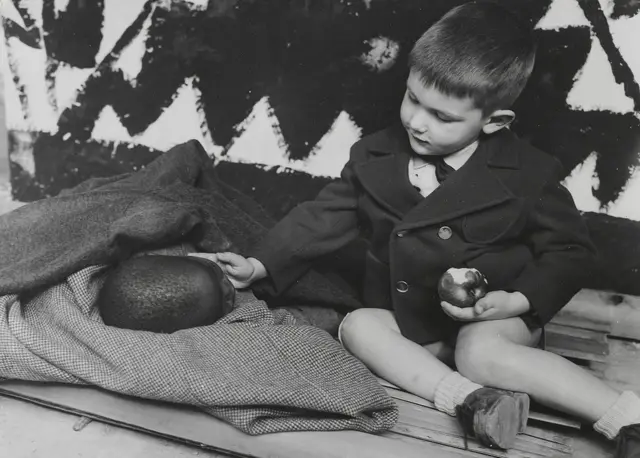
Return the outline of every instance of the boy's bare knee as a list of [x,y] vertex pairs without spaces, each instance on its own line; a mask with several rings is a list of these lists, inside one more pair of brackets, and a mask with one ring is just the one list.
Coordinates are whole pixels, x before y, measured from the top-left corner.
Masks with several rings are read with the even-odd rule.
[[376,334],[376,329],[385,328],[392,328],[391,323],[387,323],[388,319],[384,315],[386,310],[362,308],[349,313],[345,317],[339,326],[338,335],[340,342],[348,348],[351,341],[367,339]]
[[508,343],[502,337],[490,332],[478,322],[465,326],[461,329],[457,340],[455,352],[455,361],[458,372],[477,383],[490,385],[494,376],[499,372],[498,366],[501,360],[501,349],[503,345]]

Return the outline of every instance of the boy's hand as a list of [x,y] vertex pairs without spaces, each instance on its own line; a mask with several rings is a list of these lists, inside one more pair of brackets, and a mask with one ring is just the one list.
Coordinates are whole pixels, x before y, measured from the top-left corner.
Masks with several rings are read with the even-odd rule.
[[472,321],[495,320],[509,318],[518,316],[528,311],[530,307],[529,301],[524,295],[519,292],[491,291],[484,297],[479,299],[473,307],[463,308],[456,307],[447,302],[440,302],[445,313],[455,320],[462,321]]
[[254,258],[246,258],[237,254],[229,252],[223,252],[221,253],[190,253],[189,256],[199,257],[213,261],[220,267],[236,289],[241,289],[249,287],[253,282],[266,276],[266,269],[261,262]]

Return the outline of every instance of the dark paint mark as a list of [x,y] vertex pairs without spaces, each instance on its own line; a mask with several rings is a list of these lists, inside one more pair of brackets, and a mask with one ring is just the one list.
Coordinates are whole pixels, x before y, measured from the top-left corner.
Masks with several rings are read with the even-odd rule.
[[47,58],[45,72],[45,83],[47,91],[48,98],[51,105],[57,112],[58,106],[56,95],[56,74],[60,66],[60,61],[53,59],[48,56]]
[[614,6],[611,18],[616,19],[623,17],[632,17],[640,12],[640,0],[613,0]]
[[588,26],[550,31],[537,30],[538,50],[534,70],[526,87],[513,108],[517,116],[513,127],[515,132],[539,148],[558,157],[562,162],[567,173],[583,161],[590,153],[575,148],[576,135],[582,135],[581,126],[574,121],[566,123],[573,118],[575,112],[567,107],[566,99],[573,86],[576,73],[583,67],[591,47],[591,35]]
[[23,7],[19,0],[14,0],[14,5],[23,20],[26,29],[21,26],[9,18],[2,18],[2,20],[7,46],[8,62],[14,84],[16,88],[24,116],[29,116],[29,108],[28,99],[25,86],[20,79],[15,62],[12,55],[12,45],[8,39],[14,37],[27,46],[35,49],[39,49],[41,45],[41,39],[40,30],[35,26],[35,22],[28,12],[27,7]]
[[38,29],[25,29],[11,19],[3,17],[2,19],[5,36],[7,40],[12,37],[14,37],[21,41],[25,45],[35,49],[40,49],[40,35]]
[[78,68],[93,68],[96,64],[95,58],[98,52],[102,39],[102,31],[104,0],[69,0],[65,10],[56,12],[54,1],[44,1],[42,6],[43,34],[47,52],[49,57],[68,64]]
[[[62,136],[68,133],[75,139],[85,141],[89,139],[99,115],[105,106],[111,105],[131,135],[142,132],[161,114],[163,105],[158,106],[158,102],[162,103],[159,89],[152,86],[136,88],[132,86],[121,71],[112,69],[112,65],[118,58],[122,52],[142,30],[142,26],[152,10],[153,2],[148,1],[138,16],[117,41],[112,50],[103,60],[84,84],[84,88],[78,95],[75,103],[63,111],[58,121],[58,135]],[[181,79],[164,103],[170,103],[171,98],[184,79]],[[171,75],[171,67],[151,69],[161,73],[167,71]],[[152,115],[141,119],[140,113],[148,113],[150,109]],[[148,104],[148,100],[155,101]]]
[[[405,58],[410,45],[427,27],[452,6],[451,2],[433,2],[427,8],[421,0],[377,0],[368,11],[364,2],[342,2],[335,0],[287,3],[278,6],[253,0],[210,1],[207,11],[195,11],[180,3],[172,3],[170,10],[158,9],[153,17],[146,48],[154,51],[145,53],[135,89],[114,75],[98,75],[105,83],[88,84],[79,99],[81,106],[75,108],[82,116],[64,113],[64,130],[77,135],[91,130],[94,121],[85,119],[85,113],[99,113],[104,99],[99,93],[106,90],[111,94],[110,101],[125,127],[133,134],[144,131],[172,101],[172,96],[186,77],[197,75],[196,85],[201,92],[206,119],[215,143],[228,146],[238,134],[236,126],[243,121],[260,98],[267,96],[277,117],[292,159],[304,159],[330,127],[341,109],[351,113],[365,133],[381,128],[396,119],[406,75]],[[400,62],[389,71],[380,73],[369,70],[359,60],[359,56],[368,50],[365,40],[383,35],[401,44]],[[502,0],[536,23],[548,8],[549,1],[521,0],[517,2]]]
[[599,260],[593,277],[587,287],[597,289],[613,291],[622,294],[640,295],[640,222],[632,221],[596,213],[586,213],[585,217],[591,236],[599,251]]
[[[35,166],[35,176],[30,174],[14,161],[10,160],[11,169],[12,193],[15,199],[21,201],[31,201],[46,197],[57,195],[61,190],[73,187],[91,177],[107,177],[138,170],[157,157],[162,152],[140,145],[135,145],[123,142],[113,143],[89,140],[78,144],[70,139],[65,141],[58,135],[41,133],[34,136],[31,147]],[[10,140],[15,137],[10,134]]]
[[221,162],[216,166],[219,176],[226,182],[232,185],[244,194],[255,200],[271,215],[278,221],[294,207],[301,202],[315,198],[321,189],[332,180],[324,177],[313,177],[301,172],[278,173],[276,170],[248,164],[239,164],[228,162]]
[[28,33],[33,33],[38,36],[38,41],[40,38],[40,32],[36,26],[36,22],[31,16],[25,5],[24,7],[25,2],[21,0],[13,0],[13,4],[16,9],[21,17]]
[[539,50],[535,69],[530,81],[514,108],[517,114],[514,131],[541,149],[555,156],[563,163],[566,175],[596,150],[599,154],[596,168],[601,186],[593,194],[606,206],[617,199],[631,175],[631,168],[638,164],[638,152],[640,148],[640,122],[633,113],[621,114],[604,111],[582,111],[569,109],[565,101],[574,84],[573,77],[584,65],[591,46],[590,30],[586,27],[553,31],[538,31]]
[[636,80],[632,71],[622,56],[613,39],[606,16],[602,10],[598,1],[586,0],[578,0],[581,7],[584,12],[586,17],[592,25],[594,32],[598,38],[609,60],[616,82],[623,85],[627,96],[633,100],[635,110],[640,112],[640,86]]
[[12,79],[16,88],[22,111],[22,116],[28,118],[30,113],[30,109],[26,92],[26,88],[24,84],[20,79],[18,70],[17,65],[13,57],[12,47],[9,44],[7,47],[8,65],[10,69]]

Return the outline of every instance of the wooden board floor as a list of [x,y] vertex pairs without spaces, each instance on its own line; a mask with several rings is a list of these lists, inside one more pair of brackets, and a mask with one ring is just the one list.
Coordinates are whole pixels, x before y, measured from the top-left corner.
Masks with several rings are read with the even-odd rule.
[[[145,433],[152,434],[229,456],[258,457],[373,457],[428,457],[443,458],[468,457],[546,457],[606,458],[613,455],[613,445],[604,440],[574,419],[551,412],[534,409],[526,433],[519,435],[514,448],[508,451],[490,449],[463,435],[456,419],[437,411],[431,403],[398,389],[389,383],[380,381],[396,400],[400,410],[400,420],[393,430],[378,436],[349,431],[329,432],[282,433],[255,437],[244,435],[230,426],[194,409],[167,404],[133,399],[89,387],[11,382],[0,383],[0,394],[13,397]],[[569,358],[616,387],[640,391],[640,299],[592,291],[583,291],[564,309],[547,329],[546,345],[549,350]]]

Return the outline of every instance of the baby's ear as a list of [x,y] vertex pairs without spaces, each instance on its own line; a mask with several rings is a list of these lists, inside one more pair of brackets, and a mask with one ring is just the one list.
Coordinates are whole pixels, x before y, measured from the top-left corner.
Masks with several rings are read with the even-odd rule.
[[510,110],[496,110],[488,117],[486,122],[482,129],[485,134],[491,134],[503,128],[507,127],[514,121],[515,117],[515,113]]

